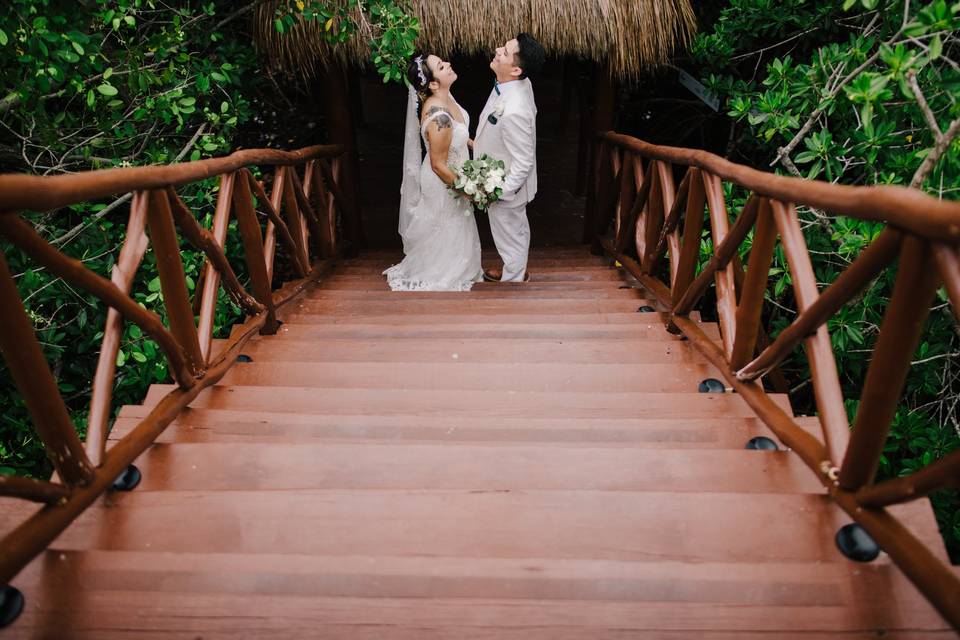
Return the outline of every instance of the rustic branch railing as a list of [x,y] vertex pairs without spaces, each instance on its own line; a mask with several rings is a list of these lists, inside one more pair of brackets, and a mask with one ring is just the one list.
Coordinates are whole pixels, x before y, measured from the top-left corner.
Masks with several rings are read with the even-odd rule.
[[[960,315],[960,203],[938,200],[917,191],[896,187],[851,187],[777,176],[732,163],[707,152],[654,145],[609,131],[597,139],[584,236],[594,242],[594,253],[604,252],[621,263],[668,310],[667,328],[683,334],[718,370],[784,444],[793,449],[821,481],[838,505],[863,527],[954,627],[960,630],[960,580],[955,572],[884,508],[960,484],[960,452],[956,452],[908,477],[873,484],[879,460],[921,331],[937,287],[943,283],[955,313]],[[898,274],[864,384],[851,435],[846,414],[826,322],[889,265],[898,260]],[[819,292],[794,205],[800,204],[856,218],[886,222],[888,226],[830,286]],[[770,372],[802,341],[808,358],[823,439],[806,432],[768,396],[757,379]],[[762,304],[778,234],[791,273],[799,314],[769,346],[759,343]],[[713,283],[723,346],[715,344],[688,315]],[[752,192],[743,210],[730,226],[722,184],[725,179]],[[714,254],[696,277],[706,206]],[[752,228],[753,238],[745,275],[741,269],[738,250]],[[674,167],[687,167],[678,188],[674,188]],[[613,223],[613,239],[603,237]],[[669,272],[667,283],[656,276]]]
[[[101,299],[109,307],[90,404],[87,441],[81,444],[26,313],[2,249],[0,253],[0,349],[56,471],[51,482],[0,475],[0,495],[40,502],[46,505],[0,540],[0,586],[5,585],[116,480],[200,391],[216,383],[233,364],[252,335],[277,331],[276,311],[318,277],[340,251],[337,239],[337,218],[352,215],[351,203],[344,202],[338,185],[342,145],[313,146],[295,152],[244,150],[222,158],[166,166],[106,170],[53,177],[0,174],[0,235],[53,274]],[[133,195],[125,239],[109,281],[48,245],[16,211],[42,211],[131,191]],[[124,320],[134,323],[159,344],[178,388],[166,395],[134,429],[111,448],[106,449],[114,377]],[[155,253],[169,329],[157,314],[136,304],[130,296],[134,278],[149,243]],[[174,188],[215,176],[221,180],[211,231],[202,228]],[[243,326],[215,355],[210,352],[220,283],[246,316]],[[207,256],[195,301],[188,299],[177,228],[188,242]],[[246,292],[223,251],[231,214],[237,219],[252,291]],[[271,291],[278,234],[298,280]],[[250,165],[274,165],[272,198],[246,167]],[[254,205],[254,196],[267,218],[264,233]]]

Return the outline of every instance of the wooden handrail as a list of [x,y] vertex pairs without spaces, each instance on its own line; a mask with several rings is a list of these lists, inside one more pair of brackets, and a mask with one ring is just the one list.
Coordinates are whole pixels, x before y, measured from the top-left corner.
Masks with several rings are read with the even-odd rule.
[[248,166],[257,165],[285,166],[302,164],[309,160],[339,156],[346,152],[344,145],[317,145],[290,152],[268,149],[254,149],[238,151],[228,156],[178,164],[108,169],[53,176],[38,176],[22,174],[0,174],[0,212],[7,213],[15,211],[47,211],[116,194],[178,186],[234,172]]
[[[584,225],[585,236],[637,278],[667,312],[666,329],[682,334],[710,361],[767,426],[809,466],[839,506],[865,529],[951,624],[960,630],[960,578],[883,507],[924,496],[939,489],[959,486],[960,451],[909,476],[873,485],[877,466],[919,336],[938,282],[943,282],[956,315],[960,318],[960,203],[938,200],[918,191],[895,187],[850,187],[767,174],[702,151],[654,145],[610,131],[597,136],[591,200]],[[898,276],[865,382],[851,437],[826,322],[899,255]],[[885,222],[888,226],[821,296],[794,205],[801,204],[860,219]],[[758,378],[772,371],[802,341],[805,347],[823,437],[819,440],[802,428],[768,396]],[[762,308],[770,264],[778,239],[792,276],[798,315],[773,343],[760,348]],[[722,347],[715,344],[688,315],[713,283],[716,288],[716,314],[720,320]],[[745,207],[731,226],[725,206],[722,181],[741,186],[750,193]],[[708,221],[714,252],[695,278],[705,217]],[[746,275],[741,268],[739,252],[751,229],[754,233]],[[679,188],[672,193],[672,166],[687,167]],[[627,172],[645,177],[634,189],[623,175]],[[615,220],[613,239],[604,237],[611,220]]]
[[[276,332],[278,309],[298,296],[327,270],[336,254],[337,212],[350,212],[336,181],[337,171],[326,162],[346,152],[342,146],[328,144],[294,151],[247,150],[222,158],[167,166],[108,170],[53,177],[0,175],[0,235],[49,271],[99,298],[109,306],[89,410],[90,422],[86,447],[78,438],[0,250],[0,352],[6,360],[60,480],[48,482],[0,475],[0,494],[57,506],[41,509],[0,540],[0,586],[10,581],[31,559],[43,550],[141,454],[200,391],[216,383],[233,365],[245,343],[255,334]],[[49,209],[133,190],[130,217],[120,254],[109,281],[46,243],[17,211]],[[124,320],[134,322],[159,344],[176,385],[130,433],[107,451],[107,424],[111,410],[112,388]],[[147,249],[148,237],[156,258],[169,327],[164,326],[159,315],[136,304],[129,295],[136,271]],[[173,187],[219,175],[220,189],[212,232],[202,228]],[[217,354],[209,353],[220,285],[246,316],[246,321]],[[178,231],[207,258],[197,324],[186,288]],[[237,220],[253,292],[247,292],[230,265],[223,247],[231,214]],[[273,292],[275,229],[288,249],[289,269],[301,277]],[[254,162],[278,166],[270,200],[246,166]],[[265,234],[254,206],[255,194],[268,219]],[[308,192],[296,171],[302,164],[310,188]],[[311,206],[311,195],[320,206]]]
[[701,150],[654,145],[632,137],[608,131],[600,136],[602,140],[648,159],[654,159],[688,167],[697,167],[725,181],[737,184],[760,195],[785,202],[792,202],[860,219],[884,222],[933,240],[955,245],[960,243],[960,223],[958,219],[956,203],[934,198],[917,190],[896,186],[847,186],[772,174],[734,163],[714,154]]

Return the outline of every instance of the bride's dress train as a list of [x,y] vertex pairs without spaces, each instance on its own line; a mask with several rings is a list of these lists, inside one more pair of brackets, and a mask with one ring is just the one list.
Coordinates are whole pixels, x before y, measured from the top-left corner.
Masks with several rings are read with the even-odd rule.
[[[429,154],[429,142],[424,134],[427,126],[436,116],[449,115],[442,111],[432,115],[425,120],[419,131],[428,150],[419,167],[419,176],[420,200],[410,208],[406,217],[401,210],[400,232],[403,240],[405,257],[402,262],[383,271],[391,289],[395,291],[469,291],[474,283],[482,280],[480,240],[471,204],[462,198],[454,198],[445,184],[432,169]],[[469,114],[457,105],[465,122],[461,123],[452,118],[452,139],[448,155],[448,165],[459,166],[468,158]],[[405,171],[416,171],[408,166]]]

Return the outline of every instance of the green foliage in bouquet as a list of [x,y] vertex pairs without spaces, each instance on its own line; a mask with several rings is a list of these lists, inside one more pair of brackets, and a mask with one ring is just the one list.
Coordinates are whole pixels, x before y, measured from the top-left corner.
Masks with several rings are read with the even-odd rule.
[[459,167],[450,167],[456,175],[456,179],[451,189],[466,195],[477,209],[484,211],[502,196],[502,188],[506,174],[505,163],[501,160],[494,159],[484,153],[478,158],[466,161]]

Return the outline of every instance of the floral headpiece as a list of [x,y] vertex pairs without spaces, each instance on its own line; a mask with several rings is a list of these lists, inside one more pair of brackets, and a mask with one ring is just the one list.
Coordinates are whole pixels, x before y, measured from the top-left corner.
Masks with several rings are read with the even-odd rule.
[[422,86],[427,86],[427,79],[425,74],[423,70],[423,56],[421,55],[414,59],[416,64],[418,76]]

